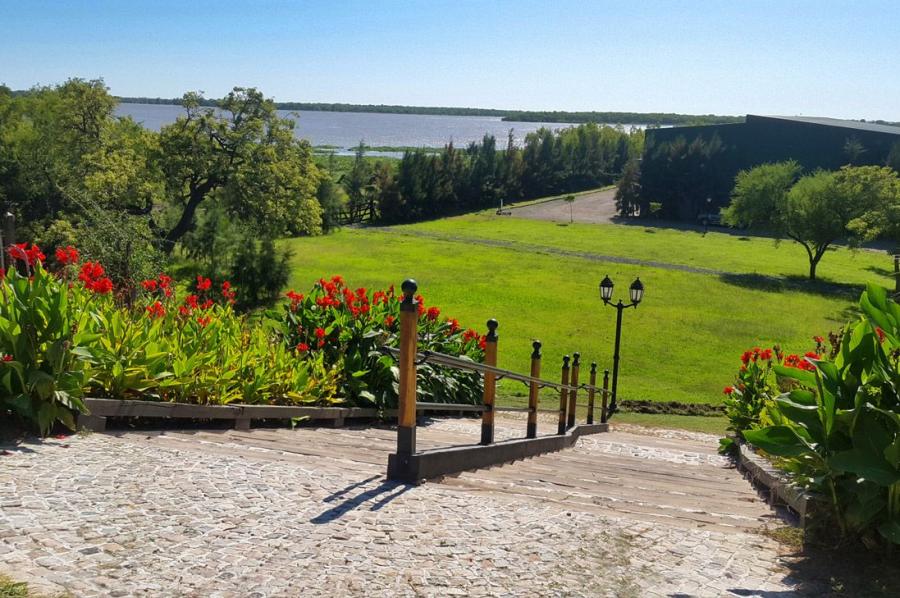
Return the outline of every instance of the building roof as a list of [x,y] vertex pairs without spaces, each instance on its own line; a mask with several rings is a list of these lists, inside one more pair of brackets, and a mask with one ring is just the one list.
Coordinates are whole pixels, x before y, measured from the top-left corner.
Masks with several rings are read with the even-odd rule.
[[785,120],[810,124],[834,127],[838,127],[870,132],[884,133],[896,135],[900,136],[900,126],[896,126],[890,125],[822,117],[792,116],[780,116],[772,115],[768,116],[752,115],[747,115],[747,120],[758,119],[770,119]]

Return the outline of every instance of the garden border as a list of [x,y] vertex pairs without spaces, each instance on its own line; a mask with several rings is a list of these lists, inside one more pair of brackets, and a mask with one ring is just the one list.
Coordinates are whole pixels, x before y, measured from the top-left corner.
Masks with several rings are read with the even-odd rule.
[[735,438],[734,446],[737,452],[736,462],[737,468],[747,476],[751,482],[764,488],[768,494],[770,504],[781,503],[797,514],[800,520],[801,528],[806,529],[810,518],[814,513],[820,502],[815,495],[809,493],[791,482],[787,476],[764,458],[758,455],[752,445],[739,438]]
[[334,427],[342,426],[347,418],[378,418],[379,412],[375,408],[295,406],[248,405],[201,405],[182,403],[134,400],[88,398],[84,400],[90,414],[79,414],[77,422],[79,428],[99,432],[105,431],[107,417],[143,417],[234,420],[236,429],[249,430],[252,419],[290,419],[298,417],[307,417],[312,420],[326,420]]

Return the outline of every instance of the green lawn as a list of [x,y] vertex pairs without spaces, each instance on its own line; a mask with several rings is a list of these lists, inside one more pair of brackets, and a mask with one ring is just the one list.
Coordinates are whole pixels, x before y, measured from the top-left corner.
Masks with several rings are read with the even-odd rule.
[[[472,215],[393,229],[389,232],[348,229],[323,237],[289,240],[294,253],[291,286],[305,291],[322,275],[341,274],[353,285],[384,287],[415,277],[428,305],[438,305],[444,313],[484,332],[486,318],[495,317],[500,321],[499,365],[526,373],[533,338],[544,342],[544,377],[558,378],[562,355],[580,351],[584,360],[611,369],[615,311],[600,304],[596,284],[607,274],[617,283],[616,296],[625,296],[627,285],[638,275],[646,285],[645,300],[638,309],[625,312],[620,387],[621,398],[705,402],[720,402],[722,387],[731,381],[741,351],[750,346],[779,343],[791,353],[811,350],[811,336],[838,329],[854,312],[856,288],[836,292],[831,284],[811,287],[801,281],[762,284],[752,276],[717,276],[544,253],[539,246],[669,262],[778,277],[803,275],[805,258],[788,242],[776,248],[770,239],[749,239],[714,232],[704,237],[696,233],[613,225],[578,225],[562,227],[552,223],[479,215]],[[822,276],[856,284],[872,281],[887,285],[891,280],[876,270],[890,264],[884,255],[840,249],[828,254],[822,264]],[[520,404],[527,388],[518,383],[502,381],[500,393],[508,404]],[[514,241],[512,248],[477,244],[477,240]],[[440,239],[402,234],[409,231],[441,234]],[[544,408],[556,399],[548,390]]]
[[[481,213],[398,227],[402,231],[417,231],[460,239],[478,239],[499,240],[530,245],[536,244],[559,249],[677,264],[743,274],[757,274],[804,279],[809,271],[805,249],[788,239],[776,244],[773,239],[760,237],[744,237],[712,229],[705,237],[701,232],[635,225],[602,224],[561,224]],[[887,253],[868,250],[851,251],[843,247],[838,247],[826,253],[819,265],[818,277],[825,282],[860,284],[870,280],[891,284],[889,268],[893,267]]]

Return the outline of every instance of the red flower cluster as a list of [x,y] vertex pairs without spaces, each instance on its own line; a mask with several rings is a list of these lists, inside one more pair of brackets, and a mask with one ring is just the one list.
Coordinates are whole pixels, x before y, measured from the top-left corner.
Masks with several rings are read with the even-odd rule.
[[222,282],[221,288],[222,296],[229,304],[234,305],[235,301],[236,293],[232,288],[232,284],[227,280]]
[[64,266],[70,264],[76,264],[79,260],[79,254],[76,248],[70,245],[64,248],[57,248],[55,252],[56,259],[59,264]]
[[203,292],[209,290],[211,287],[212,283],[211,279],[198,275],[197,278],[197,283],[196,287],[198,291]]
[[27,243],[19,243],[21,244],[10,245],[7,251],[10,257],[14,260],[19,260],[31,266],[37,262],[45,260],[46,256],[41,251],[39,247],[33,244],[32,243],[29,249]]
[[14,357],[10,354],[4,354],[2,358],[2,361],[5,362],[10,362],[14,360]]
[[815,360],[821,359],[822,356],[814,352],[807,352],[803,358],[795,354],[790,354],[785,357],[783,364],[784,366],[808,371],[815,371],[817,367],[804,358],[817,359]]
[[428,308],[426,316],[428,320],[435,321],[440,316],[440,312],[439,308],[435,307]]
[[158,279],[150,279],[142,281],[141,284],[144,290],[148,292],[154,293],[160,290],[166,298],[170,297],[174,294],[171,286],[172,278],[162,273],[158,277]]
[[726,386],[723,390],[723,394],[727,395],[731,395],[735,391],[734,387],[730,386]]
[[886,335],[883,329],[879,327],[876,327],[875,331],[879,339],[879,342],[883,343],[886,339]]
[[160,318],[164,317],[166,312],[165,308],[161,302],[157,300],[152,304],[145,309],[149,317],[154,318]]
[[111,292],[113,288],[113,282],[107,277],[105,277],[105,270],[99,262],[92,262],[88,261],[83,264],[79,273],[78,277],[87,289],[97,294],[107,294]]
[[287,298],[291,300],[291,310],[295,312],[299,305],[304,299],[304,295],[291,290],[286,293]]
[[305,343],[302,342],[297,344],[296,349],[300,352],[305,352],[309,351],[309,345]]
[[741,356],[741,360],[745,367],[751,362],[756,362],[759,360],[767,361],[772,359],[773,355],[773,350],[768,348],[762,349],[759,347],[754,347],[753,349],[745,351]]

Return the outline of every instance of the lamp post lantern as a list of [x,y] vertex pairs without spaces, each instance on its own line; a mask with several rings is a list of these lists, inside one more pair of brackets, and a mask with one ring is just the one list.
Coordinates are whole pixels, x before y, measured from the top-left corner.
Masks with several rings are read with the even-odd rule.
[[612,415],[617,409],[617,388],[620,354],[622,316],[624,309],[637,306],[643,300],[644,287],[639,278],[636,278],[629,288],[630,303],[626,304],[620,299],[616,303],[612,303],[612,296],[614,288],[614,283],[607,275],[599,285],[600,294],[604,305],[608,305],[616,309],[617,313],[613,362],[613,373],[611,395],[608,414]]

